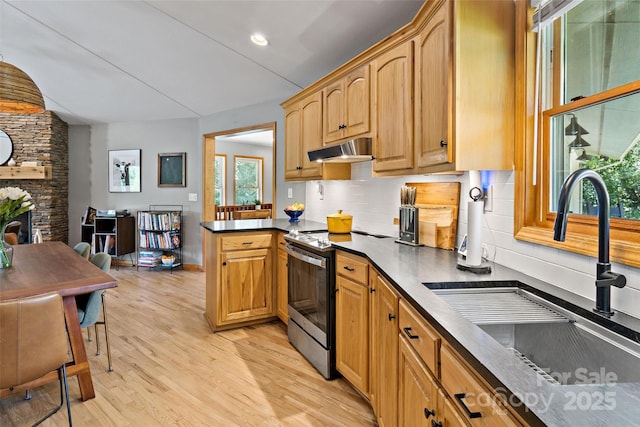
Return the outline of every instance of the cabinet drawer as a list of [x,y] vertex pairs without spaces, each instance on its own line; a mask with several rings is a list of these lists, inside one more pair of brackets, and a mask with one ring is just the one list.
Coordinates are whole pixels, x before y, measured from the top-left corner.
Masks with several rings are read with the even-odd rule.
[[439,377],[438,366],[440,342],[440,337],[413,308],[408,305],[405,301],[401,300],[399,306],[399,320],[400,334],[404,336],[412,347],[415,349],[431,372],[437,378]]
[[272,243],[272,233],[266,234],[254,234],[230,235],[221,237],[221,247],[222,251],[227,251],[262,248],[270,248]]
[[490,387],[484,386],[446,344],[441,347],[441,382],[444,389],[451,397],[453,405],[457,407],[461,414],[466,414],[467,422],[474,426],[489,426],[494,427],[505,426],[519,426],[520,424],[512,418],[504,406],[499,403],[495,394]]
[[359,257],[348,256],[344,254],[338,253],[336,256],[336,269],[337,273],[354,281],[368,286],[368,263],[363,259]]
[[277,245],[278,249],[284,249],[284,248],[287,244],[286,240],[284,238],[285,233],[281,232],[280,232],[278,233],[277,234]]

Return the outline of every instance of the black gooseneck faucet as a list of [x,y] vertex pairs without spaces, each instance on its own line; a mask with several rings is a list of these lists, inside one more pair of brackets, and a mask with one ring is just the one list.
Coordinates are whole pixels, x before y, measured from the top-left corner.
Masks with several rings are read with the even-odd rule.
[[602,177],[596,172],[590,169],[579,169],[570,174],[564,182],[559,195],[557,215],[554,226],[554,241],[564,241],[566,233],[570,196],[574,188],[581,180],[588,179],[592,184],[596,193],[598,204],[598,260],[596,272],[596,301],[595,312],[610,318],[614,313],[610,307],[610,286],[621,288],[627,284],[625,276],[612,272],[609,260],[610,220],[610,208],[609,195]]

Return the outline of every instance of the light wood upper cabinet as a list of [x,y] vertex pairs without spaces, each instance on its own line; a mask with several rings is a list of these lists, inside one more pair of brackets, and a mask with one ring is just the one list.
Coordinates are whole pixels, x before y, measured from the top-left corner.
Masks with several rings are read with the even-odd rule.
[[285,108],[285,180],[335,179],[350,179],[350,165],[340,164],[325,165],[321,163],[309,161],[307,154],[309,150],[323,147],[322,118],[322,92],[319,91],[308,96],[296,103]]
[[370,89],[369,66],[365,65],[352,71],[342,78],[324,88],[324,144],[367,133],[370,129]]
[[322,95],[320,91],[307,97],[289,109],[285,110],[285,160],[285,178],[322,178],[322,164],[315,162],[309,162],[306,151],[322,147]]
[[416,91],[415,95],[416,111],[416,159],[417,167],[422,167],[449,163],[450,153],[448,126],[450,114],[449,89],[449,72],[451,56],[449,43],[450,39],[450,18],[449,9],[445,3],[435,13],[417,39],[416,46]]
[[414,133],[413,128],[413,41],[409,40],[376,57],[372,64],[373,75],[372,79],[375,109],[374,110],[374,134],[373,149],[375,160],[373,166],[373,171],[378,172],[410,170],[414,167],[413,150]]
[[468,1],[449,1],[443,3],[429,19],[416,38],[416,51],[415,72],[416,78],[415,105],[416,173],[462,170],[507,170],[513,168],[514,123],[515,11],[514,3],[488,0]]

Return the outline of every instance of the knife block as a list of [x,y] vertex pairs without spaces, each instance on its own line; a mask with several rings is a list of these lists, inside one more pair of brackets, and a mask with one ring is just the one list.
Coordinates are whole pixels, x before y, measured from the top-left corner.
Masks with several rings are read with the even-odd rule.
[[401,206],[399,212],[399,238],[397,242],[416,246],[420,245],[420,225],[419,208],[414,206]]

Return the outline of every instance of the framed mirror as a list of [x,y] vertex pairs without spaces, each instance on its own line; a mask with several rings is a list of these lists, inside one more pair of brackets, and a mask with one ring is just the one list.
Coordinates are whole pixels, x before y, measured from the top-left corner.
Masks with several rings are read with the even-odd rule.
[[13,154],[13,144],[11,139],[7,133],[0,129],[0,166],[6,165],[8,161],[12,158]]

